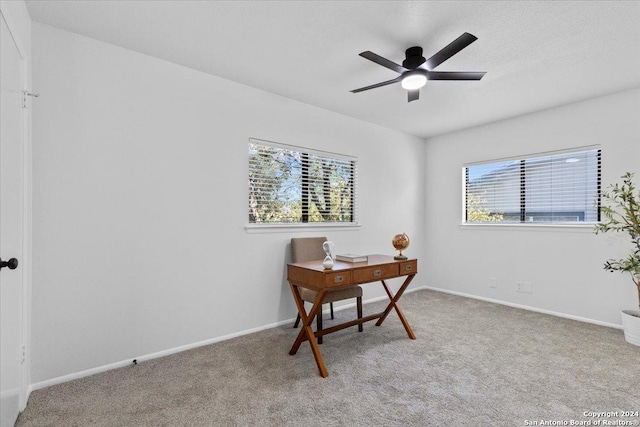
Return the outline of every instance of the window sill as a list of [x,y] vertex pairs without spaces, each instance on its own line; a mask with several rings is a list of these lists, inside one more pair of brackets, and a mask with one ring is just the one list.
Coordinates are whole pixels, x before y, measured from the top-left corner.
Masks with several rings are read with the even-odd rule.
[[594,232],[595,223],[565,224],[552,224],[520,223],[498,224],[493,223],[481,224],[476,224],[460,223],[459,226],[462,229],[490,229],[515,230],[513,229],[522,230],[557,231]]
[[349,223],[345,224],[337,223],[326,223],[304,224],[249,224],[245,226],[246,232],[250,234],[287,232],[288,233],[296,232],[321,231],[327,230],[354,231],[358,231],[361,226],[359,223]]

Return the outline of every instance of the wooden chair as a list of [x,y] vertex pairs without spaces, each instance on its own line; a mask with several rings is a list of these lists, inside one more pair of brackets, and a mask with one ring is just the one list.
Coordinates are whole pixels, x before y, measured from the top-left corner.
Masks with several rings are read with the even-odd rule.
[[[301,262],[319,260],[323,260],[326,255],[322,247],[323,243],[327,241],[326,237],[319,237],[315,238],[291,238],[291,245],[293,262]],[[360,286],[351,287],[328,291],[324,297],[323,304],[328,303],[330,304],[331,319],[334,319],[333,302],[352,298],[356,298],[357,312],[357,317],[362,319],[362,296],[363,292]],[[313,303],[317,297],[317,292],[304,288],[300,288],[301,297],[303,301]],[[317,327],[317,331],[322,331],[322,310],[319,311],[316,317]],[[294,325],[294,329],[298,327],[300,320],[300,315],[298,314]],[[318,344],[322,344],[323,340],[321,335],[317,339]],[[363,329],[363,325],[359,323],[358,328],[360,333]]]

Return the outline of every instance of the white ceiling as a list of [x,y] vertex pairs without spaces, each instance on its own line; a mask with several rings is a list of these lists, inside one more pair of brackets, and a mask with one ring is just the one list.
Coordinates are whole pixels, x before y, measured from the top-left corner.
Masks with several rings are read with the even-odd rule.
[[[27,7],[34,20],[349,116],[422,137],[428,137],[626,89],[640,86],[640,2],[634,1],[490,1],[340,1],[59,1],[27,0]],[[353,95],[350,90],[394,78],[396,73],[358,56],[360,52],[369,50],[400,64],[406,48],[420,44],[427,58],[465,32],[474,33],[478,40],[438,67],[438,71],[487,71],[482,81],[430,81],[421,91],[420,100],[408,104],[406,91],[397,83]]]

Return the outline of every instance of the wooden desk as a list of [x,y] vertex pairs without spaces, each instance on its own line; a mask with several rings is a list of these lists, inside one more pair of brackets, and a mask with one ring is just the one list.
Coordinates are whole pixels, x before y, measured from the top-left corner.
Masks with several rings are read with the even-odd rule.
[[[336,261],[333,269],[328,270],[323,268],[321,260],[288,264],[287,269],[287,276],[302,322],[302,327],[289,353],[294,356],[304,340],[309,342],[321,376],[327,378],[328,372],[318,345],[315,338],[346,328],[377,319],[376,326],[380,326],[394,308],[410,339],[416,339],[415,335],[397,302],[400,298],[417,273],[417,259],[397,260],[390,256],[378,255],[368,255],[368,262],[353,263]],[[317,313],[321,311],[322,302],[327,291],[339,288],[381,281],[390,301],[385,310],[381,312],[315,332],[311,329],[311,324]],[[317,292],[317,296],[311,309],[307,313],[299,291],[300,287],[310,289]],[[394,296],[384,280],[399,277],[407,277]]]

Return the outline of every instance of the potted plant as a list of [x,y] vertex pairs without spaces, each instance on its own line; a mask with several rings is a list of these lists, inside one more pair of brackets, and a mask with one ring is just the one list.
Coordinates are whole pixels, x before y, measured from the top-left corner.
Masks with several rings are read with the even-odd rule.
[[[638,305],[640,309],[640,190],[637,191],[632,181],[633,173],[628,172],[622,176],[622,184],[615,183],[609,186],[608,190],[602,193],[603,204],[601,208],[602,221],[596,225],[595,233],[618,232],[628,233],[631,238],[631,247],[628,257],[621,259],[611,259],[605,262],[604,269],[611,272],[617,271],[629,273],[633,282],[636,286],[638,291]],[[640,346],[640,310],[622,310],[622,321],[626,342]]]

